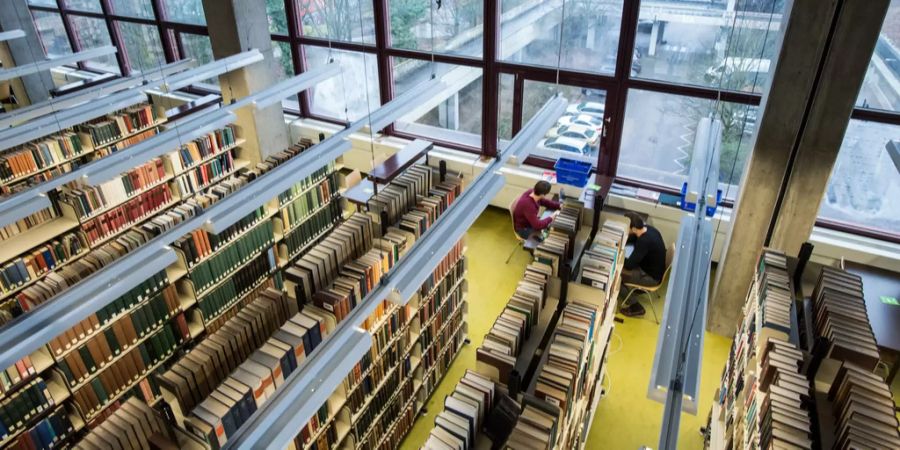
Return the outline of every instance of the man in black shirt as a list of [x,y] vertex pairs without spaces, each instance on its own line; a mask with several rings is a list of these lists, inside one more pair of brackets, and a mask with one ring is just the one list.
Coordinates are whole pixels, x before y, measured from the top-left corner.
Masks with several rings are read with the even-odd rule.
[[[633,212],[629,212],[625,214],[630,220],[630,234],[627,242],[635,244],[631,254],[625,261],[622,276],[623,284],[627,283],[648,286],[658,285],[662,280],[666,267],[666,247],[660,232],[654,227],[646,225],[641,216]],[[619,311],[624,315],[629,317],[644,316],[645,310],[638,301],[636,296],[630,296],[628,301]]]

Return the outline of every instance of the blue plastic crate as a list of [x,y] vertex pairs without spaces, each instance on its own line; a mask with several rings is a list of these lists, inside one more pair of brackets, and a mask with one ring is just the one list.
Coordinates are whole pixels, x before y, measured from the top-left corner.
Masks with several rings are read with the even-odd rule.
[[592,167],[591,163],[561,158],[556,161],[554,168],[557,173],[557,182],[577,187],[583,187],[588,183],[589,177]]

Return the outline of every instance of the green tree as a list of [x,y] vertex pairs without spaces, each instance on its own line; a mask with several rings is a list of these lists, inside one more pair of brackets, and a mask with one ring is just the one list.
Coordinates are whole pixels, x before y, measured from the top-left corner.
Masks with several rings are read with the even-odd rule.
[[419,0],[392,0],[390,5],[391,7],[391,27],[392,43],[395,47],[410,49],[418,49],[418,44],[416,38],[412,30],[426,15],[429,10],[430,5],[427,1]]

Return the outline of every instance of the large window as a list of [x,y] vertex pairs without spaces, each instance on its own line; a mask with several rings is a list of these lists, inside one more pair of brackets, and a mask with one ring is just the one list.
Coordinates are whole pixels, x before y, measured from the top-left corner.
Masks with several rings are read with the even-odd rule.
[[620,176],[678,190],[687,179],[691,166],[696,127],[700,119],[714,113],[722,119],[723,129],[719,167],[720,186],[726,198],[736,198],[738,185],[747,158],[751,149],[751,136],[755,126],[756,107],[721,101],[717,106],[716,101],[640,90],[629,90],[618,170]]
[[164,0],[167,19],[173,21],[202,25],[206,24],[205,14],[203,9],[202,0]]
[[[82,50],[103,46],[112,45],[108,28],[104,20],[83,16],[71,16],[72,25],[75,30],[78,39],[79,45]],[[109,55],[85,62],[85,66],[91,69],[115,73],[119,73],[119,68],[115,55]]]
[[139,72],[156,69],[166,63],[159,34],[157,28],[153,26],[121,21],[116,24],[120,31],[125,47],[126,56],[132,71]]
[[615,70],[622,14],[622,0],[503,0],[501,4],[502,10],[502,41],[499,55],[501,59],[521,64],[536,65],[608,74],[612,74]]
[[305,46],[304,50],[308,68],[313,69],[333,61],[341,66],[341,74],[317,85],[309,91],[311,113],[345,121],[351,121],[361,118],[380,106],[377,64],[373,55],[369,54],[329,49],[324,47]]
[[878,109],[892,111],[900,111],[900,0],[892,0],[878,40],[862,87],[857,102],[857,107]]
[[374,25],[372,0],[296,0],[302,35],[330,40],[350,42],[374,43]]
[[762,92],[777,53],[776,43],[784,6],[784,0],[711,0],[700,2],[677,0],[661,0],[652,2],[642,2],[635,43],[635,54],[632,65],[632,73],[637,76],[675,83],[700,85],[720,89],[754,92]]
[[440,2],[433,1],[401,0],[389,0],[392,45],[397,48],[458,54],[470,56],[480,56],[483,52],[483,0],[444,0]]
[[[71,53],[72,49],[64,28],[60,14],[56,13],[39,11],[33,11],[32,15],[34,20],[35,26],[39,35],[47,56],[53,57]],[[37,56],[36,60],[43,59]]]
[[560,93],[569,103],[569,107],[559,122],[550,128],[544,138],[538,144],[534,154],[554,160],[560,158],[574,159],[594,163],[598,162],[606,101],[606,91],[581,88],[553,83],[525,80],[524,85],[522,123],[527,123],[550,98]]
[[[111,5],[114,13],[120,15],[149,19],[153,19],[154,15],[152,7],[147,0],[110,0]],[[180,0],[174,3],[179,3],[182,1]]]
[[887,147],[890,142],[900,143],[900,126],[855,120],[851,120],[844,138],[838,158],[833,168],[831,176],[819,213],[820,218],[845,223],[854,228],[865,228],[900,237],[900,195],[900,154],[891,155]]
[[98,13],[102,11],[100,4],[100,0],[65,0],[67,7],[77,10]]

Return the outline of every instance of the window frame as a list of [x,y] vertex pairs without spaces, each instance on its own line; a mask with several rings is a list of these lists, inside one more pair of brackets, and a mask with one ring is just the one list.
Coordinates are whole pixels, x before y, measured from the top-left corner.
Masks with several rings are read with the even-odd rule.
[[[374,54],[377,65],[379,93],[383,104],[394,98],[391,59],[397,57],[476,67],[482,69],[482,146],[477,148],[452,142],[435,142],[443,146],[489,157],[496,156],[498,144],[500,80],[501,75],[513,75],[512,135],[522,128],[524,80],[559,83],[584,88],[604,89],[607,93],[607,122],[603,148],[596,166],[598,176],[608,176],[620,183],[674,194],[677,189],[617,176],[617,172],[628,93],[633,89],[759,106],[762,94],[697,85],[680,84],[631,75],[631,64],[637,38],[641,0],[623,0],[615,69],[611,75],[568,69],[559,70],[499,59],[501,14],[500,0],[483,0],[482,47],[482,57],[396,48],[391,45],[390,0],[371,0],[374,20],[374,43],[333,41],[323,37],[303,36],[297,0],[284,0],[288,34],[278,33],[271,34],[272,40],[289,44],[294,74],[303,73],[307,68],[303,46],[316,46]],[[29,5],[29,10],[51,12],[60,14],[73,51],[81,51],[81,45],[70,18],[80,16],[106,20],[112,44],[123,50],[123,40],[117,24],[125,22],[154,26],[158,31],[167,63],[176,62],[183,54],[179,37],[181,33],[209,35],[206,26],[169,20],[163,0],[150,0],[154,18],[139,18],[114,14],[110,0],[100,0],[101,13],[78,10],[68,7],[67,0],[56,0],[56,6]],[[900,126],[900,113],[872,108],[855,107],[850,118]],[[900,243],[900,235],[888,235],[867,231],[857,226],[820,218],[815,225],[844,232]],[[302,92],[298,94],[299,110],[286,109],[293,114],[330,123],[346,125],[344,120],[311,113],[309,94]],[[116,56],[122,77],[133,72],[121,50]],[[396,130],[392,123],[384,130],[384,134],[405,138],[422,137]],[[534,157],[525,162],[542,168],[552,168],[552,160]],[[88,69],[83,62],[76,65],[80,70]],[[732,207],[731,201],[725,201],[725,207]]]

